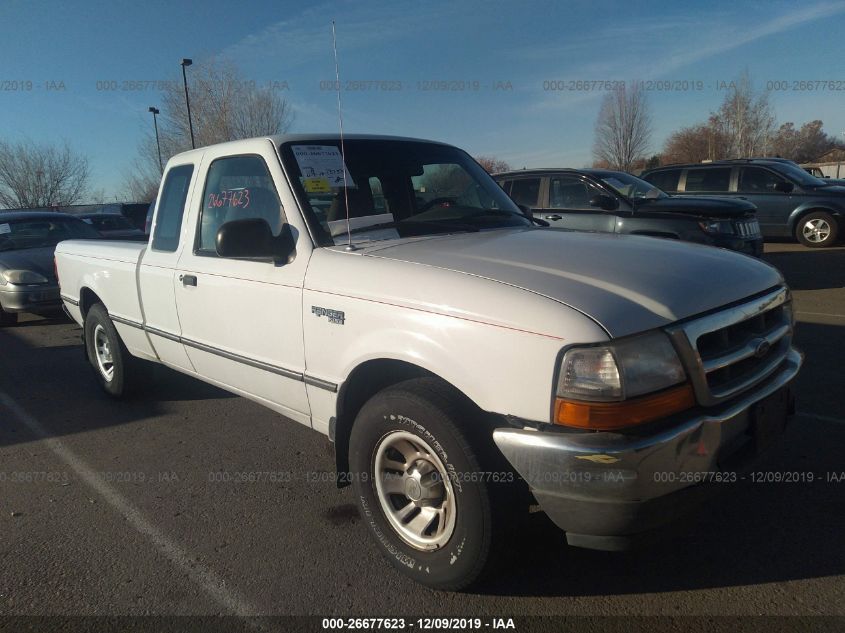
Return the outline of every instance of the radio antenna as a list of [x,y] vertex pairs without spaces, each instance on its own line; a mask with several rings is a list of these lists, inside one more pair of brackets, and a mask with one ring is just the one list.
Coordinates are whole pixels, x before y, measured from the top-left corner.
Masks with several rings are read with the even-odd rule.
[[342,114],[341,89],[336,41],[336,36],[335,21],[332,19],[332,27],[333,47],[336,76],[336,87],[339,123],[342,164],[344,193],[344,199],[346,211],[347,245],[345,250],[350,251],[356,250],[351,241],[350,215],[349,206],[348,189],[347,185],[344,136]]

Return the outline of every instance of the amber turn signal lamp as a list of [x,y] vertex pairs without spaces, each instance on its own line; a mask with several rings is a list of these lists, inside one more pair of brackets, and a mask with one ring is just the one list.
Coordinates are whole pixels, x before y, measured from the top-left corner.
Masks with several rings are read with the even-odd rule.
[[572,401],[556,398],[554,423],[565,426],[591,430],[614,430],[633,426],[661,418],[690,408],[695,405],[695,399],[691,384],[685,384],[650,395],[621,402],[586,402]]

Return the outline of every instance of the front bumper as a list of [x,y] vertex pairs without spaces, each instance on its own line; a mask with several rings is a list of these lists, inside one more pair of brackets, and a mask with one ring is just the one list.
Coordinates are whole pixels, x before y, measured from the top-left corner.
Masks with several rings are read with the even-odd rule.
[[0,289],[0,303],[4,311],[11,313],[26,312],[38,313],[43,312],[49,312],[61,310],[62,304],[58,285],[16,285],[8,284]]
[[798,372],[803,361],[802,354],[791,348],[779,370],[760,385],[731,402],[698,413],[655,434],[646,436],[607,432],[590,433],[550,432],[504,428],[494,431],[494,440],[505,457],[529,485],[537,501],[549,517],[566,532],[569,544],[598,549],[625,549],[638,534],[667,523],[691,510],[722,483],[738,480],[736,473],[746,470],[782,431],[784,422],[793,405],[790,384]]

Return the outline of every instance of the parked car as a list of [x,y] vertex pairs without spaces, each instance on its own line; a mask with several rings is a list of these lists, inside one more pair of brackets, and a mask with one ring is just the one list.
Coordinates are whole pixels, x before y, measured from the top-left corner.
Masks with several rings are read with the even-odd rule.
[[688,196],[723,196],[750,201],[757,207],[757,216],[764,237],[793,237],[808,247],[827,247],[835,244],[845,221],[845,187],[812,176],[794,162],[783,159],[761,158],[752,159],[717,161],[704,164],[677,164],[649,170],[642,174],[643,179],[670,193]]
[[[793,347],[791,295],[779,271],[763,262],[722,249],[637,236],[550,230],[535,226],[468,153],[443,143],[389,137],[349,136],[342,147],[337,135],[295,135],[243,140],[196,149],[170,158],[164,173],[149,244],[65,241],[56,248],[64,305],[83,329],[85,350],[99,386],[115,398],[139,387],[142,360],[158,362],[256,401],[329,437],[334,444],[339,485],[349,484],[375,548],[406,575],[430,586],[457,590],[476,579],[494,555],[514,546],[522,535],[507,534],[534,498],[574,545],[602,549],[626,548],[644,531],[673,519],[768,450],[781,434],[793,405],[790,385],[803,360]],[[288,457],[279,443],[280,469]]]
[[126,240],[145,241],[146,237],[145,232],[137,228],[123,215],[112,213],[93,213],[75,216],[94,227],[104,238],[114,240]]
[[845,179],[837,178],[832,178],[831,176],[827,175],[818,167],[802,167],[806,171],[812,175],[820,179],[824,180],[826,184],[845,185]]
[[493,176],[515,202],[528,208],[535,218],[540,218],[556,228],[643,235],[676,239],[722,247],[757,256],[763,255],[763,243],[753,204],[746,201],[711,198],[695,199],[669,196],[653,185],[625,172],[601,169],[533,169],[501,173]]
[[59,295],[59,287],[54,268],[54,249],[60,241],[68,239],[100,239],[99,234],[90,226],[66,213],[34,212],[0,212],[0,327],[14,325],[18,319],[18,313],[25,312],[47,314],[60,310],[62,305]]

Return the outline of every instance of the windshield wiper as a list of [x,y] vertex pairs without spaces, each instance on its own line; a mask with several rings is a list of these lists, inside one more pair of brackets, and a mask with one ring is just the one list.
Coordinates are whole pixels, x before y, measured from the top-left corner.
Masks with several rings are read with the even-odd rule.
[[464,216],[458,219],[469,219],[477,217],[491,216],[502,217],[526,217],[521,214],[518,214],[500,209],[483,209]]
[[[475,226],[443,222],[418,221],[408,220],[402,221],[394,221],[359,227],[349,230],[347,234],[353,234],[383,229],[396,228],[414,225],[414,226],[437,227],[444,228],[448,230],[454,230],[470,232],[478,232],[479,228]],[[338,237],[347,232],[342,232],[332,237]]]

